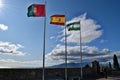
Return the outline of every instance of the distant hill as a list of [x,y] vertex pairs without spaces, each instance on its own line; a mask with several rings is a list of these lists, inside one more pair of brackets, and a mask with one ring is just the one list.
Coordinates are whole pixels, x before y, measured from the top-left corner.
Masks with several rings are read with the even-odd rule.
[[[67,63],[67,67],[70,68],[79,68],[80,67],[80,63]],[[65,68],[65,63],[60,64],[51,66],[48,67],[50,68]],[[88,63],[83,63],[82,66],[84,66]]]

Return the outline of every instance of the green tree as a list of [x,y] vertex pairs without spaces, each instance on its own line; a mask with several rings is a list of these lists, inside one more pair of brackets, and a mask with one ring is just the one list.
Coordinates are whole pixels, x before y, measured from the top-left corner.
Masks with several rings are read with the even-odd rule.
[[113,66],[115,70],[118,70],[119,69],[119,65],[118,60],[116,54],[114,54],[113,59]]

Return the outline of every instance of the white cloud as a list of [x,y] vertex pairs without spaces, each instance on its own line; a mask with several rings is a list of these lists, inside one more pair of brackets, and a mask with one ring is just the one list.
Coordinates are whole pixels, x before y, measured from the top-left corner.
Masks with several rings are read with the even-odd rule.
[[0,30],[4,30],[2,31],[8,30],[8,26],[4,25],[5,24],[0,24]]
[[[86,18],[86,13],[84,13],[84,14],[72,19],[73,20],[68,21],[67,23],[78,21],[81,21],[81,27],[82,39],[82,43],[89,43],[98,38],[102,35],[103,31],[103,30],[99,29],[101,28],[101,25],[97,24],[95,20],[94,19],[90,19]],[[82,46],[82,58],[83,62],[87,62],[89,63],[94,60],[97,60],[101,62],[101,63],[104,62],[104,63],[110,61],[112,61],[113,55],[116,54],[117,54],[118,58],[120,58],[120,51],[116,51],[114,52],[109,49],[105,48],[101,49],[101,50],[99,49],[95,46]],[[46,54],[46,60],[47,58],[46,62],[49,63],[55,63],[59,64],[60,63],[64,63],[65,61],[65,45],[58,44],[50,53]],[[67,46],[67,57],[68,62],[80,62],[80,46]],[[77,43],[77,45],[80,41],[80,32],[78,31],[67,31],[67,41],[68,45],[70,43]],[[62,42],[64,42],[64,38],[65,32],[63,29],[62,34],[63,35],[59,35],[57,36],[62,36],[60,37]],[[99,42],[103,43],[107,41],[108,40],[102,40]]]
[[10,67],[4,66],[0,66],[0,68],[12,68]]
[[28,61],[20,61],[12,59],[0,59],[0,64],[2,64],[2,66],[0,66],[0,68],[29,68],[29,67],[33,68],[42,67],[42,61],[38,60]]
[[25,55],[25,53],[24,53],[18,49],[23,48],[23,46],[19,44],[13,44],[9,42],[4,42],[0,41],[0,53],[3,54],[7,54],[12,55],[13,54],[21,56],[21,55]]
[[[83,62],[86,61],[86,62],[90,62],[94,60],[99,60],[97,61],[104,62],[111,61],[113,57],[114,54],[117,54],[118,58],[120,58],[120,51],[117,51],[113,52],[108,49],[104,48],[105,49],[99,50],[97,47],[93,46],[82,46],[82,54]],[[65,50],[63,45],[57,45],[51,52],[46,55],[46,57],[48,60],[47,61],[51,60],[52,61],[57,61],[58,64],[60,62],[58,61],[63,62],[64,62],[65,58]],[[80,62],[80,46],[68,46],[67,48],[67,52],[68,62]]]
[[100,43],[104,43],[108,41],[106,40],[102,40],[104,39],[100,40]]
[[[103,63],[104,61],[104,63],[110,61],[112,61],[113,55],[116,54],[119,59],[120,57],[120,51],[112,52],[108,49],[104,49],[100,50],[96,47],[94,46],[82,46],[82,50],[83,62],[87,62],[89,63],[94,60],[95,60],[99,61]],[[33,68],[42,67],[42,60],[34,60],[22,61],[11,59],[7,59],[3,58],[5,59],[0,58],[0,64],[2,64],[2,66],[0,66],[0,68]],[[49,66],[56,65],[62,63],[66,62],[65,61],[64,58],[65,60],[65,52],[64,47],[66,46],[62,45],[60,45],[60,44],[56,46],[50,53],[46,55],[45,65],[46,67]],[[80,62],[80,47],[78,46],[68,46],[68,62]]]
[[[98,29],[102,27],[98,24],[97,24],[95,20],[91,19],[87,19],[86,17],[86,13],[84,13],[84,14],[72,19],[73,20],[68,21],[67,24],[72,22],[79,21],[80,21],[81,25],[81,29],[82,39],[82,43],[89,43],[97,38],[99,38],[102,34],[103,31]],[[70,43],[79,43],[80,41],[80,32],[78,31],[67,31],[67,36],[68,34],[67,38],[67,42]],[[64,41],[64,37],[60,40],[63,41]],[[65,34],[63,29],[62,33],[63,31],[63,36]]]
[[50,39],[54,39],[55,37],[56,36],[51,36]]
[[[31,60],[21,61],[13,59],[4,59],[0,58],[0,64],[2,64],[0,67],[1,68],[38,68],[43,67],[43,61],[41,60]],[[52,62],[52,60],[46,60],[45,64],[45,68],[46,67],[58,64],[58,61],[54,62],[56,61]],[[59,61],[59,63],[60,63],[60,62]],[[62,63],[62,62],[61,61],[61,63]]]

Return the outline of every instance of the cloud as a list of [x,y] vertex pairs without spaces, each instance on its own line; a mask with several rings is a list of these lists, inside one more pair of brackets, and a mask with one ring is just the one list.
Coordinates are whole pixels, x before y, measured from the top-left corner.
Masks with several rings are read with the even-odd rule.
[[[74,18],[69,21],[67,21],[67,24],[72,22],[79,21],[80,21],[81,25],[81,29],[82,39],[82,43],[89,43],[94,40],[100,37],[101,36],[103,31],[99,29],[102,27],[98,24],[96,22],[94,19],[90,19],[86,18],[86,13],[84,13],[84,14]],[[67,36],[68,34],[67,38],[67,42],[70,43],[79,43],[80,41],[80,32],[78,31],[67,31]],[[64,37],[60,40],[63,41],[64,41]],[[65,34],[63,29],[62,33],[63,31],[63,36]]]
[[[107,61],[112,61],[113,55],[116,54],[119,59],[120,57],[120,51],[113,52],[108,49],[104,48],[105,49],[99,50],[97,47],[93,46],[82,46],[82,52],[83,62],[87,62],[89,63],[93,61],[94,60],[100,61],[102,63],[109,62]],[[35,60],[21,61],[13,59],[10,59],[6,58],[8,59],[3,58],[5,59],[0,58],[0,64],[2,64],[2,66],[0,66],[0,68],[35,68],[42,67],[42,60]],[[48,66],[56,65],[62,63],[64,63],[65,59],[65,50],[64,48],[65,46],[58,44],[48,55],[47,53],[45,60],[46,58],[45,62],[46,60],[45,64],[46,68]],[[78,62],[76,63],[80,62],[80,47],[78,46],[68,46],[68,62]]]
[[106,40],[102,40],[104,39],[100,40],[100,43],[104,43],[108,41]]
[[[100,30],[101,26],[99,24],[98,25],[94,19],[86,18],[86,13],[85,13],[81,15],[72,19],[69,22],[68,20],[66,24],[73,22],[80,21],[81,25],[81,32],[82,38],[81,36],[82,40],[82,43],[89,43],[98,38],[102,35],[103,31],[104,30]],[[83,53],[82,51],[83,60],[85,61],[89,60],[88,61],[99,58],[99,56],[102,56],[104,58],[103,56],[107,56],[107,53],[109,53],[109,49],[104,49],[100,51],[99,50],[98,48],[94,46],[90,47],[91,46],[82,46],[82,49]],[[61,62],[65,60],[65,46],[60,44],[58,44],[51,52],[46,55],[47,62],[48,61],[57,61]],[[80,62],[80,46],[67,46],[67,54],[68,62]],[[77,43],[77,45],[80,41],[80,31],[67,31],[67,41],[68,45],[70,43]],[[59,32],[63,34],[61,35],[61,34],[57,36],[62,36],[60,37],[61,39],[59,40],[63,42],[65,41],[64,34],[65,36],[65,31],[64,28],[62,32]]]
[[[41,60],[30,60],[22,61],[8,58],[7,59],[3,58],[5,59],[1,58],[0,59],[0,64],[2,64],[0,67],[1,68],[38,68],[43,67],[43,61]],[[55,62],[51,62],[51,60],[46,60],[45,67],[51,66],[52,65],[56,65],[57,62],[53,63]]]
[[[82,54],[83,62],[90,62],[94,60],[97,60],[101,62],[106,62],[112,60],[114,54],[117,54],[118,58],[120,58],[120,51],[117,51],[113,52],[106,48],[105,48],[101,50],[100,51],[97,47],[93,46],[82,46]],[[59,44],[59,45],[56,46],[51,52],[46,55],[46,58],[52,61],[53,59],[53,61],[57,60],[59,63],[59,61],[63,61],[64,63],[65,57],[65,51],[64,47],[66,46],[63,46]],[[68,46],[67,48],[67,52],[68,62],[80,62],[80,54],[81,56],[80,51],[80,46]]]
[[[97,24],[95,20],[94,19],[86,18],[86,13],[84,13],[84,14],[74,18],[69,21],[66,22],[69,23],[77,21],[80,21],[81,23],[81,28],[82,40],[82,44],[83,42],[84,46],[82,46],[82,58],[83,62],[91,63],[94,60],[100,61],[100,63],[104,63],[110,61],[112,62],[113,56],[115,54],[117,54],[117,57],[120,58],[120,51],[111,51],[111,50],[106,48],[100,49],[95,46],[86,46],[86,43],[89,43],[100,37],[103,33],[103,30],[101,30],[101,25]],[[74,45],[74,46],[71,44],[70,43],[75,43],[79,44],[80,40],[80,31],[67,31],[67,58],[68,62],[80,62],[80,57],[81,59],[80,54],[81,56],[80,50],[80,46],[78,46]],[[52,62],[50,63],[54,63],[56,62],[57,64],[62,63],[66,62],[65,61],[65,45],[58,44],[50,53],[46,54],[46,61]],[[59,40],[63,42],[65,41],[64,34],[65,36],[65,32],[63,28],[62,35],[57,35],[60,36],[61,40]],[[107,41],[107,40],[101,40],[100,43],[108,42]],[[68,45],[70,44],[70,46]]]
[[11,54],[22,56],[20,55],[24,55],[26,54],[19,50],[19,49],[23,48],[23,46],[19,44],[13,44],[9,42],[4,42],[0,41],[0,53],[3,54],[7,54],[11,55],[9,54],[13,55]]
[[8,30],[8,26],[4,25],[5,24],[0,24],[0,30],[4,30],[2,31]]
[[2,64],[2,66],[0,66],[0,68],[37,68],[42,66],[41,63],[42,65],[42,61],[38,60],[34,60],[30,61],[31,60],[27,61],[20,61],[12,59],[0,59],[0,64]]
[[50,39],[54,39],[55,37],[56,36],[51,36]]

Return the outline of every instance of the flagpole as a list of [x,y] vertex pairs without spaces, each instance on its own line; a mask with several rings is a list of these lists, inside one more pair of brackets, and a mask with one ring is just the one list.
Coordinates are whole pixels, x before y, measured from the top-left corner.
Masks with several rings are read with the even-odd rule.
[[[67,66],[68,68],[67,63],[67,34],[66,36],[67,33],[66,28],[66,24],[65,27],[65,80],[67,80],[68,76],[67,75]],[[65,19],[65,23],[66,23],[66,17]]]
[[81,31],[81,21],[80,24],[80,63],[81,67],[80,65],[81,72],[80,76],[81,74],[80,79],[81,80],[83,79],[83,75],[82,66],[82,44]]
[[43,45],[43,67],[42,80],[45,80],[45,49],[46,45],[45,47],[46,43],[45,45],[46,35],[46,0],[44,0],[45,6],[45,11],[44,24],[44,32]]

